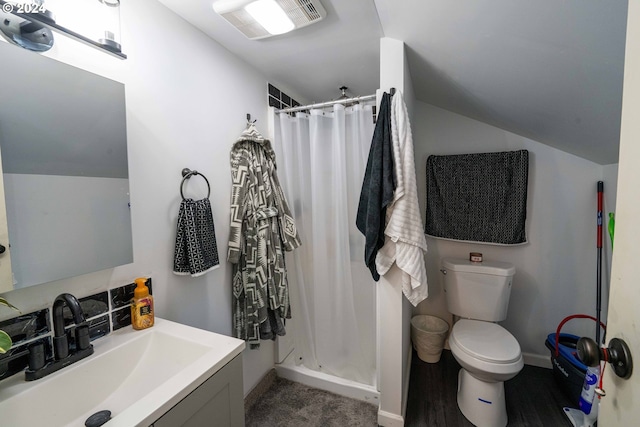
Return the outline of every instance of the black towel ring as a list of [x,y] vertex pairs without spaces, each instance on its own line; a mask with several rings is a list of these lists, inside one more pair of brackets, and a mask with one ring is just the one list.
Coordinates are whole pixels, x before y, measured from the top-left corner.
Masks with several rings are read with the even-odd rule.
[[207,198],[209,198],[210,194],[211,191],[209,182],[207,178],[201,173],[195,170],[191,170],[188,168],[184,168],[181,173],[182,173],[183,178],[181,182],[180,189],[180,193],[183,200],[186,200],[183,193],[183,186],[186,180],[187,180],[193,176],[199,175],[200,176],[205,180],[207,184],[208,190]]

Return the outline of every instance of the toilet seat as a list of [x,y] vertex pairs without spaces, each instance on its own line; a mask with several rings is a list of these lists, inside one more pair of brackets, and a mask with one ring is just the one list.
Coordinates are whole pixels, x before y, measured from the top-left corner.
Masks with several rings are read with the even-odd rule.
[[506,329],[495,323],[466,319],[462,319],[455,323],[449,338],[453,345],[461,350],[469,356],[476,359],[493,364],[511,364],[518,361],[522,358],[521,350],[518,341]]

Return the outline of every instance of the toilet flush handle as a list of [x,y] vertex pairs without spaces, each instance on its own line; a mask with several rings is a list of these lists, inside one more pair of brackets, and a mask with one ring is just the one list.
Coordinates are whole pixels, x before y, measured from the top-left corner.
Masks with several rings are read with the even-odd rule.
[[447,270],[445,269],[441,269],[439,270],[443,273],[442,274],[446,275],[447,274]]

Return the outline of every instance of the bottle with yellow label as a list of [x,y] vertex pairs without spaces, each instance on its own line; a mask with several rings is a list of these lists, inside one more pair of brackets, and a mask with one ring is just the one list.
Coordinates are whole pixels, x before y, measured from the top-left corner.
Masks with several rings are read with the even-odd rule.
[[149,294],[149,290],[146,284],[147,278],[135,278],[136,287],[134,291],[134,297],[131,306],[131,319],[133,328],[137,330],[145,329],[154,325],[154,316],[153,297]]

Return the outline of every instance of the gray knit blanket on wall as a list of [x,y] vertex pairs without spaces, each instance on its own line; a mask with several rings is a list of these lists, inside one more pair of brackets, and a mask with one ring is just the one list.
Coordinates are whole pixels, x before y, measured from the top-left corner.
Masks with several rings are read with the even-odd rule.
[[528,168],[528,150],[506,152],[436,156],[429,156],[426,169],[427,181],[425,234],[434,237],[457,240],[508,245],[526,243],[525,225],[527,198]]

